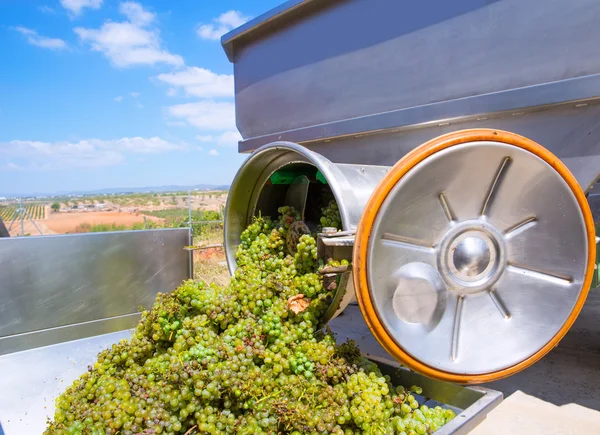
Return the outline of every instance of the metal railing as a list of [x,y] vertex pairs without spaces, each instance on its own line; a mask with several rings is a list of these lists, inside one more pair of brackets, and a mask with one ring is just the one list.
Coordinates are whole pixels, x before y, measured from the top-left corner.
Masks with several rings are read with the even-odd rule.
[[[191,196],[191,191],[188,189],[188,218],[187,223],[193,236],[196,237],[194,225],[200,225],[200,241],[202,238],[203,228],[208,228],[208,231],[204,234],[208,237],[204,240],[206,243],[198,243],[198,240],[194,241],[194,245],[190,245],[185,249],[192,250],[201,250],[215,248],[220,248],[224,247],[222,235],[222,229],[224,225],[224,207],[221,205],[219,214],[222,219],[214,220],[206,220],[194,221],[192,217]],[[211,241],[212,241],[210,235],[215,235],[220,232],[221,234],[221,239],[220,243],[207,243]],[[209,231],[212,225],[214,231]]]
[[36,223],[27,210],[23,205],[21,197],[19,199],[19,205],[15,212],[12,220],[10,224],[7,229],[7,235],[10,236],[10,232],[17,219],[20,223],[20,232],[19,236],[25,236],[24,226],[26,220],[30,221],[39,233],[41,236],[43,233]]

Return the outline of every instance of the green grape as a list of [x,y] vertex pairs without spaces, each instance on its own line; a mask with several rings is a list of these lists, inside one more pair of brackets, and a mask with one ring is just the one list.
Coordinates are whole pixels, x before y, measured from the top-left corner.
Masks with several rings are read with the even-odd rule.
[[[237,270],[227,287],[188,280],[171,293],[158,294],[151,309],[144,312],[130,340],[124,340],[99,353],[96,362],[56,399],[56,411],[44,434],[113,435],[196,433],[249,435],[262,434],[420,434],[434,432],[456,416],[450,409],[421,407],[411,393],[422,394],[420,387],[392,387],[389,377],[383,376],[375,363],[363,357],[353,341],[337,345],[331,332],[317,330],[333,294],[325,288],[318,270],[320,266],[349,266],[349,261],[326,261],[318,258],[315,237],[307,235],[300,236],[294,255],[287,251],[286,236],[291,224],[301,218],[292,207],[280,207],[277,219],[259,216],[242,233],[236,254]],[[341,229],[341,218],[335,201],[329,198],[322,210],[321,225]]]
[[342,222],[340,213],[338,207],[337,203],[334,199],[330,199],[325,206],[321,208],[321,217],[319,221],[321,228],[327,227],[331,227],[335,228],[339,230],[342,229]]

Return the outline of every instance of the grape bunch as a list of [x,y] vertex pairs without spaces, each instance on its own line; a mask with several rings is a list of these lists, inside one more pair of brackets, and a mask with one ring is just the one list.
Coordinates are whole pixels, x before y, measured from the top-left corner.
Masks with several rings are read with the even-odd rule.
[[[376,364],[362,357],[354,343],[350,341],[337,346],[331,331],[319,327],[319,320],[327,309],[332,295],[325,287],[317,269],[324,263],[318,259],[314,235],[301,235],[294,254],[288,252],[285,241],[290,225],[301,218],[291,207],[281,207],[277,219],[258,216],[243,232],[236,256],[238,267],[229,285],[222,287],[200,281],[187,281],[171,293],[159,294],[151,310],[144,312],[130,340],[124,340],[99,353],[97,361],[57,399],[54,417],[48,424],[45,434],[67,435],[202,434],[218,435],[303,434],[317,435],[328,434],[411,435],[431,433],[455,417],[451,410],[419,406],[415,395],[423,392],[418,388],[393,387],[388,376],[383,376]],[[339,213],[336,222],[329,213],[322,222],[330,226],[339,223]]]
[[320,222],[321,228],[328,227],[332,227],[338,229],[342,229],[342,223],[339,209],[336,200],[331,198],[325,206],[321,208],[321,215]]

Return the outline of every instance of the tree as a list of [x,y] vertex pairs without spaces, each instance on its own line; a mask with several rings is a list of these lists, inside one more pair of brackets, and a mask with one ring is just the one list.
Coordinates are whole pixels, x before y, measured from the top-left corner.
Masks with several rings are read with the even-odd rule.
[[60,209],[60,204],[58,202],[54,202],[51,206],[51,208],[54,212],[58,212]]

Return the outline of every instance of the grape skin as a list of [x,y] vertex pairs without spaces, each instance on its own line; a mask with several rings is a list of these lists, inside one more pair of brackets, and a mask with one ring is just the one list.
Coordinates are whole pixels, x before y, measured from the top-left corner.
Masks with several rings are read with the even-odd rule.
[[[97,361],[57,399],[54,419],[49,422],[45,434],[92,435],[112,435],[198,433],[215,435],[298,434],[398,434],[409,435],[431,433],[455,417],[451,410],[419,406],[411,392],[422,392],[419,387],[393,389],[388,376],[383,376],[375,364],[363,358],[352,341],[336,346],[334,336],[327,330],[318,330],[318,320],[326,311],[331,294],[324,289],[317,270],[323,261],[318,261],[315,238],[307,234],[300,238],[295,255],[288,254],[285,242],[290,223],[300,218],[291,207],[282,207],[277,220],[259,217],[244,231],[236,257],[238,267],[228,287],[189,280],[171,293],[159,294],[151,310],[144,312],[130,340],[124,340],[99,353]],[[324,214],[323,226],[342,227],[337,205]],[[305,310],[296,314],[287,307],[288,299],[301,294],[308,303]],[[348,265],[344,261],[330,265]]]
[[321,215],[320,222],[321,228],[326,227],[331,227],[339,229],[343,228],[340,214],[339,209],[337,203],[334,199],[330,199],[327,203],[326,206],[321,208]]

